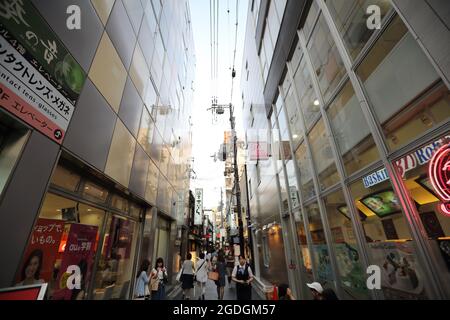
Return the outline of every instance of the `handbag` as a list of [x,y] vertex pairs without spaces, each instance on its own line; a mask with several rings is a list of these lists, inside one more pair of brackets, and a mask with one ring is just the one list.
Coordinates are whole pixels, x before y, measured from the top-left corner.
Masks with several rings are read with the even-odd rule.
[[180,282],[182,281],[181,277],[183,273],[183,266],[180,271],[178,273],[176,277],[176,281]]
[[219,279],[219,273],[215,271],[212,271],[208,272],[208,279],[215,281],[218,281]]

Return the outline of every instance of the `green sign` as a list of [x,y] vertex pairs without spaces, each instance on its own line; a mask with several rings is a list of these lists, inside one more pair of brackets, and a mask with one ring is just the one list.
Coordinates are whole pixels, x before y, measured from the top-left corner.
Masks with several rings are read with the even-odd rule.
[[78,98],[87,76],[81,67],[74,59],[48,25],[44,18],[39,14],[37,9],[33,5],[30,0],[0,0],[0,35],[6,40],[23,56],[33,65],[36,70],[40,73],[63,95],[74,105]]

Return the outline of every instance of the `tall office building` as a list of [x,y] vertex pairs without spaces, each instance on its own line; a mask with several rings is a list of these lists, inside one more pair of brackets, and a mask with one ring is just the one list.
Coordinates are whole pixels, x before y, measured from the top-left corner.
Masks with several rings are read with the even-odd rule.
[[[1,0],[0,5],[0,97],[0,252],[1,260],[0,287],[49,282],[47,297],[51,299],[93,299],[130,298],[133,293],[135,274],[142,260],[148,258],[154,263],[157,257],[163,258],[170,275],[178,268],[181,230],[188,213],[189,185],[188,160],[191,155],[191,130],[190,119],[195,57],[189,5],[188,0],[85,0],[81,1],[61,0]],[[81,290],[68,290],[66,280],[71,273],[69,266],[81,273]]]
[[[257,279],[258,286],[288,282],[299,298],[311,297],[306,284],[316,280],[335,290],[341,299],[441,299],[450,297],[450,231],[448,171],[450,103],[450,3],[446,1],[377,0],[373,1],[347,0],[257,0],[249,2],[245,49],[241,83],[247,144],[249,148],[248,185]],[[366,280],[379,267],[381,289],[368,288]]]

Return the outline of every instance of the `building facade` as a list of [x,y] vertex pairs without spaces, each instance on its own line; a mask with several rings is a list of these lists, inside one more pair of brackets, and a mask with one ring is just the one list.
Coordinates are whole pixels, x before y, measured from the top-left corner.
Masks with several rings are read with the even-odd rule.
[[[397,0],[361,1],[357,0],[333,1],[250,0],[241,85],[247,146],[259,145],[257,156],[249,150],[247,183],[248,187],[257,276],[262,283],[275,284],[287,281],[298,297],[311,298],[306,283],[316,281],[335,290],[341,299],[450,299],[449,211],[448,164],[444,161],[449,148],[450,128],[450,43],[444,39],[450,39],[450,4],[446,1],[415,1]],[[381,289],[369,289],[366,281],[373,267],[380,270]]]
[[[189,1],[131,0],[102,0],[66,1],[12,1],[1,0],[0,5],[1,50],[0,165],[0,224],[1,258],[0,287],[8,287],[20,284],[49,283],[47,299],[127,299],[132,297],[136,273],[142,260],[148,258],[153,266],[157,257],[162,257],[172,280],[179,268],[181,238],[189,215],[189,181],[188,162],[191,155],[191,105],[195,60]],[[71,274],[70,267],[81,273],[81,289],[69,290],[65,281]]]

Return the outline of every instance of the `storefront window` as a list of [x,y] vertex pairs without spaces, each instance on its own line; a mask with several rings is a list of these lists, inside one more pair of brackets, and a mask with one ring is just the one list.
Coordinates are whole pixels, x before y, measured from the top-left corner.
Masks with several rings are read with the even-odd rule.
[[112,198],[111,202],[112,206],[113,207],[123,212],[128,213],[129,211],[129,205],[128,200],[127,200],[124,198],[117,195],[113,195]]
[[399,17],[397,16],[388,27],[369,53],[362,63],[357,72],[363,83],[371,104],[382,126],[391,150],[396,150],[426,131],[447,120],[450,116],[449,92],[443,85],[439,85],[439,76],[424,53]]
[[391,8],[390,0],[346,0],[342,1],[328,0],[326,2],[328,8],[339,31],[343,38],[351,57],[355,59],[361,51],[375,30],[367,28],[367,10],[369,6],[374,5],[381,9],[381,18],[384,18],[387,13]]
[[1,110],[0,113],[0,195],[1,195],[12,172],[15,165],[28,138],[28,130],[14,122],[10,117],[5,115]]
[[305,201],[315,196],[315,192],[313,180],[311,164],[311,160],[309,156],[307,150],[306,145],[303,141],[300,145],[296,151],[295,154],[296,159],[300,173],[300,177],[302,197]]
[[404,216],[400,202],[389,181],[379,182],[369,175],[351,185],[350,190],[362,223],[371,259],[370,263],[380,267],[382,278],[381,285],[385,299],[423,299],[427,297],[425,290],[425,279],[417,258],[407,222]]
[[94,294],[93,298],[96,300],[107,300],[115,298],[120,299],[127,299],[129,290],[132,286],[132,278],[137,237],[138,233],[138,225],[136,222],[113,215],[110,215],[107,222],[106,231],[103,240],[103,245],[95,279]]
[[[48,193],[45,199],[32,233],[16,278],[16,285],[24,285],[42,283],[46,282],[49,286],[46,294],[48,299],[59,300],[75,300],[86,299],[88,291],[91,285],[90,281],[99,238],[100,229],[105,215],[105,211],[52,194]],[[73,272],[67,272],[69,266],[78,266],[81,276],[80,289],[68,289],[66,285],[67,279]]]
[[335,44],[328,26],[322,14],[318,22],[315,27],[308,47],[309,52],[314,69],[319,82],[319,86],[326,104],[331,97],[332,94],[345,74],[345,69],[341,58]]
[[355,235],[352,227],[351,218],[343,193],[340,190],[327,196],[324,200],[333,243],[334,250],[336,255],[336,259],[341,280],[341,286],[349,299],[369,299],[369,294],[366,285],[366,274],[361,265],[360,253],[358,252]]
[[440,176],[439,171],[445,169],[445,163],[432,160],[432,157],[436,154],[442,154],[442,151],[449,149],[450,136],[450,132],[441,138],[431,141],[412,152],[395,160],[393,164],[397,169],[403,179],[403,183],[411,199],[415,204],[421,221],[426,232],[425,236],[428,240],[438,263],[437,268],[445,281],[448,290],[450,282],[450,215],[441,207],[445,200],[441,198],[445,193],[445,176]]
[[69,191],[76,192],[78,189],[81,178],[80,176],[71,170],[66,168],[59,165],[58,165],[52,177],[51,183],[65,189]]
[[320,114],[320,104],[318,99],[314,91],[312,84],[312,80],[310,74],[306,65],[305,59],[303,58],[297,71],[294,76],[294,84],[298,94],[299,98],[300,107],[302,111],[304,117],[305,123],[306,128],[308,129],[313,125],[315,120]]
[[324,229],[320,215],[320,211],[317,202],[312,204],[305,207],[305,211],[308,216],[309,221],[309,225],[312,241],[313,253],[312,253],[316,268],[317,268],[317,275],[320,281],[332,280],[332,273],[330,259],[325,237]]
[[357,98],[350,82],[347,82],[339,94],[332,103],[327,111],[334,137],[336,140],[339,151],[343,159],[346,172],[349,175],[379,159],[379,155],[373,139]]
[[320,189],[323,190],[339,182],[340,178],[336,168],[335,162],[329,139],[329,138],[325,129],[325,125],[323,119],[320,119],[308,135],[308,137],[311,147],[311,151],[315,165],[315,167],[318,173],[320,184]]

